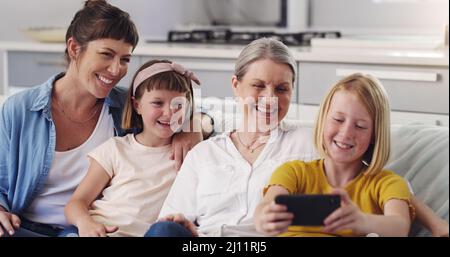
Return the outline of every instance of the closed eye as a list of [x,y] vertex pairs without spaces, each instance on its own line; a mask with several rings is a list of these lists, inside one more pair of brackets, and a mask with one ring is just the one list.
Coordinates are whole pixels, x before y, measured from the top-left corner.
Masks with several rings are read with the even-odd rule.
[[163,104],[163,102],[159,101],[154,101],[156,102],[151,102],[152,105],[157,106],[162,106]]

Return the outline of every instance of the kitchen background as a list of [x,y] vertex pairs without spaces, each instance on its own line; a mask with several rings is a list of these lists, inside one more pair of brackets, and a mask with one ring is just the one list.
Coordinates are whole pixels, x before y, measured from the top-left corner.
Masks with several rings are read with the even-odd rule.
[[[449,1],[445,0],[110,0],[109,2],[129,12],[138,27],[141,39],[132,61],[127,77],[121,82],[121,86],[127,86],[136,68],[150,58],[166,58],[181,62],[196,72],[203,80],[202,97],[231,97],[230,81],[234,61],[247,38],[269,34],[280,37],[293,51],[298,63],[299,71],[293,103],[298,104],[291,108],[290,117],[311,120],[324,93],[338,78],[355,71],[372,73],[381,79],[391,97],[392,117],[397,122],[420,120],[429,123],[448,126],[449,103],[448,56],[448,33]],[[48,41],[59,41],[65,37],[63,33],[75,13],[83,4],[83,0],[0,0],[0,104],[5,97],[28,87],[44,82],[51,74],[64,69],[62,54],[65,45],[60,42],[44,43],[31,39],[27,32],[40,32],[39,28],[62,28]],[[210,36],[205,29],[221,32],[228,28],[237,33],[222,39],[225,34],[213,33],[217,38],[206,40]],[[167,42],[170,32],[180,32],[171,35],[172,43]],[[179,43],[186,40],[187,44]]]
[[[388,33],[437,35],[442,34],[445,24],[448,24],[449,0],[286,0],[288,6],[286,28],[292,31],[307,29],[338,29],[343,32],[356,33]],[[283,0],[111,0],[110,2],[128,11],[136,22],[143,38],[166,39],[167,31],[183,26],[208,26],[214,23],[253,26],[275,26],[280,20],[280,6]],[[0,5],[0,16],[2,21],[0,25],[0,40],[27,40],[20,30],[32,26],[44,26],[63,27],[67,26],[74,14],[81,6],[83,1],[79,0],[42,0],[38,1],[30,0],[1,0]]]

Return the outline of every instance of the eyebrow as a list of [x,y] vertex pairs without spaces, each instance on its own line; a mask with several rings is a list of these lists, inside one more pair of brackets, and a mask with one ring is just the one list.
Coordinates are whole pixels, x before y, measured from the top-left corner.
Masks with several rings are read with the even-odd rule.
[[[118,53],[114,50],[110,48],[106,47],[103,49],[113,52],[115,54],[116,54]],[[131,54],[125,54],[127,55],[123,55],[122,57],[131,57]]]
[[[370,122],[370,120],[366,119],[356,119],[357,121]],[[345,114],[345,113],[338,111],[334,114],[346,115]]]
[[[258,79],[253,79],[255,83],[256,82],[261,82],[265,84],[267,84],[264,80]],[[287,85],[291,82],[283,81],[285,82],[276,83],[276,85],[286,85],[287,83]]]

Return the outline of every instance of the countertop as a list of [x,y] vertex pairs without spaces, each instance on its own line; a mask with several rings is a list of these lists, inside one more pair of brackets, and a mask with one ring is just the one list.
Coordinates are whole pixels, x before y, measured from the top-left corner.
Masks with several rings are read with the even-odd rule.
[[[350,63],[371,64],[404,65],[437,66],[449,67],[449,55],[448,46],[432,50],[420,49],[401,49],[397,47],[390,49],[386,48],[344,47],[290,47],[297,61]],[[153,56],[207,58],[236,59],[240,52],[244,46],[239,45],[199,44],[162,43],[141,43],[135,48],[134,55],[149,55]],[[46,52],[54,52],[63,53],[65,48],[65,44],[55,43],[19,42],[12,42],[2,41],[0,44],[0,50],[17,51]]]

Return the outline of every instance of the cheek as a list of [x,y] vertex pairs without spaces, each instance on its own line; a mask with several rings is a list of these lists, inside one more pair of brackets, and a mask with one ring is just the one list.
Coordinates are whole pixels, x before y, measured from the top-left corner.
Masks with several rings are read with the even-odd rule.
[[291,101],[290,101],[291,99],[289,95],[283,95],[278,97],[278,104],[281,108],[286,109],[289,107]]
[[157,109],[150,107],[143,109],[142,115],[145,119],[150,120],[154,120],[161,116],[161,112]]
[[324,137],[325,141],[326,142],[327,142],[331,141],[333,136],[336,134],[336,130],[334,126],[334,125],[329,122],[325,121],[323,132]]
[[372,142],[372,137],[371,133],[368,133],[364,135],[363,138],[364,145],[368,147]]
[[121,74],[121,78],[122,78],[126,75],[128,70],[128,66],[124,67],[122,67]]

